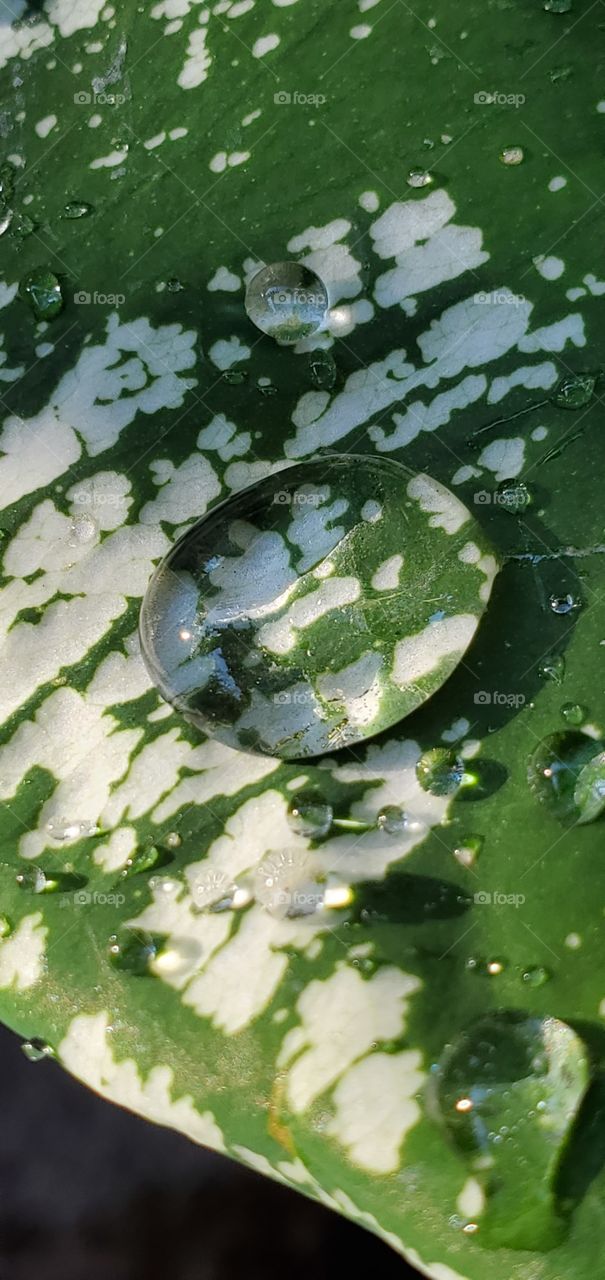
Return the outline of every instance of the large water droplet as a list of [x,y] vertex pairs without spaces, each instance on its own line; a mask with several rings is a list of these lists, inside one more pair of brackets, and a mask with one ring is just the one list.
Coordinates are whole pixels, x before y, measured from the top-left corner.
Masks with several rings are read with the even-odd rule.
[[87,202],[81,201],[72,201],[65,204],[62,215],[63,219],[73,220],[88,216],[94,211],[93,206]]
[[598,375],[586,372],[567,375],[559,383],[556,388],[552,399],[557,406],[572,410],[576,410],[585,407],[590,401],[594,392]]
[[329,305],[328,293],[324,283],[314,271],[297,262],[280,262],[263,267],[252,279],[248,285],[245,297],[245,307],[249,317],[256,327],[282,344],[295,343],[317,331],[324,321]]
[[502,163],[508,166],[515,166],[521,164],[524,158],[524,149],[520,146],[506,146],[500,153],[499,157]]
[[528,780],[533,791],[539,800],[548,806],[555,815],[562,820],[577,819],[579,812],[575,797],[575,790],[582,770],[597,753],[601,744],[584,734],[570,730],[551,734],[540,743],[531,756],[528,767]]
[[605,809],[605,752],[601,751],[594,756],[580,771],[574,791],[574,801],[579,812],[578,823],[583,825],[593,821],[601,815]]
[[156,950],[155,955],[151,956],[148,963],[149,970],[157,976],[170,979],[177,980],[190,976],[198,967],[203,954],[203,949],[196,939],[188,937],[177,938],[171,938],[169,944]]
[[464,777],[464,764],[452,749],[441,747],[436,747],[424,752],[418,761],[416,767],[416,776],[423,789],[435,795],[443,796],[454,794],[460,786]]
[[527,485],[521,480],[508,479],[503,481],[497,486],[494,496],[494,500],[496,504],[513,514],[518,514],[525,511],[531,503],[531,494]]
[[28,275],[21,283],[20,290],[22,295],[28,302],[38,320],[49,320],[55,317],[63,308],[63,299],[59,280],[51,271],[39,270]]
[[581,1040],[568,1025],[552,1017],[529,1017],[518,1011],[503,1011],[483,1016],[446,1048],[435,1074],[433,1088],[437,1111],[459,1151],[466,1157],[475,1176],[482,1182],[486,1195],[485,1211],[479,1216],[481,1242],[493,1248],[548,1249],[558,1242],[563,1231],[556,1200],[555,1183],[561,1155],[573,1121],[587,1087],[589,1075],[587,1057]]
[[[430,696],[454,669],[471,640],[489,595],[493,557],[475,520],[445,488],[389,460],[330,455],[276,473],[213,509],[182,537],[155,572],[142,607],[140,625],[142,651],[148,670],[164,698],[206,733],[232,746],[290,758],[318,755],[365,739],[397,722]],[[434,512],[451,513],[456,528],[446,534]]]
[[97,834],[98,828],[95,822],[87,819],[70,819],[62,817],[54,817],[47,822],[46,829],[49,836],[57,842],[69,842]]
[[294,797],[289,806],[288,815],[291,826],[297,833],[307,837],[318,839],[327,834],[333,823],[333,810],[332,805],[311,794]]
[[425,187],[433,184],[434,180],[433,176],[429,171],[420,169],[413,169],[409,171],[406,182],[409,186],[416,189]]
[[588,714],[587,708],[577,703],[567,702],[561,706],[561,714],[563,719],[570,725],[579,726],[583,724],[587,718]]
[[579,607],[579,600],[570,593],[565,594],[551,594],[549,601],[550,607],[553,612],[558,615],[564,616],[569,614]]
[[145,976],[151,972],[150,966],[162,944],[162,939],[146,931],[139,929],[124,927],[120,932],[111,936],[109,940],[109,957],[112,964],[119,969],[137,976]]

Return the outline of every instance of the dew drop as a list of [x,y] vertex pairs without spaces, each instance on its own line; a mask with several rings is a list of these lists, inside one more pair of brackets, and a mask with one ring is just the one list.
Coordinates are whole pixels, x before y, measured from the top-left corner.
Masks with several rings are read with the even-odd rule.
[[169,292],[173,293],[177,293],[183,291],[184,287],[181,281],[177,277],[173,276],[167,280],[166,285]]
[[274,385],[268,377],[262,377],[258,379],[257,386],[261,394],[267,397],[270,397],[277,394],[278,389],[276,385]]
[[248,379],[248,374],[246,370],[241,370],[233,368],[224,370],[221,374],[223,381],[231,385],[241,385]]
[[30,274],[21,282],[20,289],[21,294],[28,302],[38,320],[49,320],[55,317],[63,308],[63,298],[58,278],[49,270],[40,270]]
[[561,714],[563,719],[569,724],[575,726],[579,726],[583,724],[587,718],[588,714],[588,709],[578,703],[566,702],[561,706]]
[[453,850],[454,856],[460,865],[468,869],[472,868],[477,861],[482,850],[484,841],[482,836],[471,836],[463,837]]
[[306,837],[319,839],[327,834],[332,826],[333,818],[333,810],[330,804],[316,796],[303,794],[292,799],[288,809],[288,819],[294,831]]
[[149,970],[157,976],[174,979],[181,979],[191,975],[198,967],[203,954],[203,949],[196,939],[187,937],[179,938],[171,938],[168,945],[157,950],[156,954],[150,957]]
[[409,171],[406,181],[408,185],[414,189],[426,187],[433,184],[434,180],[433,176],[429,171],[420,169],[413,169]]
[[186,873],[189,884],[190,893],[193,900],[193,909],[197,912],[211,911],[216,912],[231,909],[237,887],[227,873],[216,867],[209,866],[198,869],[189,868]]
[[539,965],[531,966],[524,970],[522,974],[522,980],[525,985],[533,989],[538,989],[543,986],[551,979],[552,975],[546,967]]
[[319,874],[312,858],[306,851],[297,849],[285,849],[270,853],[258,867],[255,874],[256,897],[269,913],[279,918],[296,918],[312,915],[323,907],[325,896],[325,885],[319,882]]
[[527,485],[521,480],[508,479],[503,481],[497,486],[494,496],[495,503],[512,514],[519,514],[528,508],[532,500],[531,493]]
[[52,1046],[43,1040],[38,1038],[32,1038],[21,1043],[21,1049],[27,1059],[31,1062],[39,1062],[56,1056]]
[[162,941],[147,931],[126,927],[118,933],[111,935],[109,942],[109,957],[112,964],[119,969],[137,976],[144,976],[151,972],[150,965],[155,958]]
[[91,542],[94,538],[97,531],[97,527],[93,517],[86,513],[78,513],[72,517],[70,522],[68,540],[69,545],[73,547]]
[[426,751],[421,756],[416,765],[416,776],[418,781],[423,789],[435,795],[442,796],[454,794],[459,788],[464,778],[464,764],[453,750],[443,747],[437,747]]
[[570,593],[563,595],[551,594],[549,601],[551,610],[557,615],[567,615],[579,607],[579,600]]
[[565,660],[563,655],[551,655],[542,660],[539,667],[539,673],[544,678],[552,681],[559,686],[563,681],[565,673]]
[[500,153],[499,158],[502,163],[508,166],[516,166],[522,163],[524,156],[524,151],[522,147],[518,146],[507,146]]
[[572,4],[571,0],[544,0],[543,7],[545,11],[557,14],[564,14],[570,12],[572,9]]
[[88,216],[93,213],[94,207],[89,203],[82,201],[71,201],[65,204],[61,217],[65,219],[70,220],[74,220]]
[[175,831],[170,831],[165,837],[165,844],[170,849],[175,849],[180,847],[182,843],[182,838],[179,833]]
[[311,379],[315,387],[322,390],[332,390],[336,384],[337,376],[337,367],[334,359],[329,352],[323,351],[317,351],[312,353],[309,359],[309,368]]
[[297,262],[278,262],[264,267],[254,276],[248,285],[245,297],[245,307],[250,320],[264,333],[272,337],[281,344],[295,343],[317,331],[324,322],[329,305],[328,291],[317,273]]
[[96,823],[86,820],[67,819],[63,817],[56,817],[49,820],[46,824],[46,831],[53,840],[59,842],[68,842],[97,834],[98,830]]
[[556,406],[572,410],[581,409],[588,405],[594,393],[598,375],[593,373],[585,372],[565,376],[556,387],[552,400]]
[[578,809],[575,799],[575,790],[582,770],[599,751],[599,743],[580,732],[570,730],[553,733],[541,741],[530,758],[528,766],[528,779],[531,789],[538,799],[548,807],[554,815],[562,820],[578,818]]
[[377,814],[376,825],[388,835],[400,835],[410,829],[410,819],[408,814],[401,807],[393,805],[387,805]]
[[33,865],[29,865],[21,871],[17,873],[16,880],[18,885],[22,890],[36,894],[39,894],[45,891],[50,884],[44,872],[40,867]]

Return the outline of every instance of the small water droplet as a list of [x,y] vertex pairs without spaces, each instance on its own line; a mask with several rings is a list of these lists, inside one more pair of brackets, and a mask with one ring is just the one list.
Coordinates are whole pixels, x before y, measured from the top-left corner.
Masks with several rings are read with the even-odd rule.
[[554,404],[560,407],[572,410],[577,410],[588,405],[595,390],[598,375],[590,372],[584,372],[567,375],[558,384],[552,398]]
[[85,819],[80,820],[55,817],[46,822],[46,831],[51,838],[58,842],[68,842],[97,834],[98,830],[96,823]]
[[46,1059],[55,1057],[55,1053],[51,1045],[41,1039],[33,1037],[21,1043],[21,1049],[27,1059],[31,1062],[38,1062]]
[[319,874],[311,856],[306,851],[295,848],[271,852],[258,867],[255,874],[256,897],[269,913],[279,918],[296,918],[314,914],[323,907],[326,887],[319,882]]
[[288,819],[294,831],[306,837],[319,839],[328,833],[332,825],[333,819],[333,810],[331,805],[317,796],[303,794],[292,799],[288,809]]
[[112,935],[109,940],[109,957],[112,964],[121,970],[137,976],[143,976],[149,973],[151,961],[156,957],[161,940],[147,931],[125,927],[120,932]]
[[391,805],[387,805],[377,814],[376,825],[389,835],[400,835],[410,828],[410,820],[406,811],[399,806]]
[[575,790],[581,771],[598,752],[600,744],[588,736],[576,731],[569,730],[554,733],[542,740],[530,758],[528,766],[528,781],[533,792],[540,801],[548,806],[555,816],[562,820],[578,818],[578,810],[574,797]]
[[245,309],[251,321],[262,331],[283,345],[295,343],[317,331],[323,323],[329,306],[329,299],[326,287],[318,275],[302,264],[294,262],[278,262],[264,267],[254,276],[248,285],[245,297]]
[[571,594],[569,593],[563,595],[553,594],[550,597],[549,602],[551,610],[558,615],[566,615],[579,608],[579,600]]
[[539,988],[546,984],[551,979],[552,975],[546,967],[539,965],[529,967],[522,972],[522,980],[525,985],[531,988]]
[[175,979],[180,979],[191,975],[198,967],[203,954],[203,949],[196,939],[187,937],[177,938],[172,938],[168,945],[157,950],[155,955],[150,957],[149,968],[157,976]]
[[221,375],[222,379],[230,385],[242,385],[248,378],[248,372],[245,370],[231,368],[223,371]]
[[522,163],[524,159],[524,149],[520,146],[506,146],[500,153],[499,158],[502,163],[508,166],[516,166]]
[[317,351],[312,353],[309,359],[309,368],[312,382],[318,389],[325,390],[332,390],[336,384],[337,376],[337,368],[335,360],[329,352],[323,351]]
[[91,542],[95,536],[97,531],[97,527],[94,518],[87,513],[78,513],[72,517],[70,524],[68,540],[69,545],[73,547]]
[[89,203],[82,201],[71,201],[66,203],[61,216],[65,219],[69,220],[73,220],[88,216],[93,213],[94,207]]
[[565,673],[565,660],[563,655],[551,655],[542,660],[539,667],[540,674],[543,678],[548,679],[558,685],[562,684]]
[[437,747],[426,751],[421,756],[416,765],[416,778],[424,790],[440,796],[451,795],[460,787],[464,777],[464,764],[453,750],[443,747]]
[[197,869],[190,868],[186,871],[190,891],[194,906],[194,911],[199,912],[210,911],[215,912],[231,909],[237,886],[225,871],[213,866],[208,866]]
[[16,880],[19,887],[25,891],[31,892],[37,894],[44,892],[47,888],[48,884],[47,878],[44,872],[40,867],[30,864],[21,871],[17,873]]
[[165,837],[164,841],[167,847],[171,849],[179,848],[182,843],[182,837],[177,831],[170,831]]
[[49,270],[38,270],[28,275],[21,283],[20,290],[21,294],[28,302],[38,320],[49,320],[55,317],[63,308],[63,298],[58,278]]
[[561,706],[561,714],[566,723],[575,726],[579,726],[583,724],[587,718],[588,714],[588,709],[578,703],[566,702]]
[[521,480],[508,479],[503,481],[497,486],[494,496],[494,500],[496,504],[513,514],[518,514],[526,510],[532,501],[531,493],[527,485]]
[[173,293],[177,293],[183,291],[184,287],[181,281],[177,277],[173,276],[167,280],[166,285],[169,292]]
[[278,389],[276,385],[272,383],[270,378],[266,377],[259,377],[257,384],[258,389],[262,395],[269,397],[277,394]]
[[544,0],[543,7],[545,11],[557,14],[564,14],[570,12],[572,9],[572,0]]
[[474,866],[482,850],[484,841],[482,836],[474,835],[463,837],[456,846],[453,851],[454,856],[459,863],[466,868],[470,868]]
[[406,181],[409,186],[416,189],[425,187],[433,184],[434,180],[433,176],[429,171],[420,169],[413,169],[409,171]]

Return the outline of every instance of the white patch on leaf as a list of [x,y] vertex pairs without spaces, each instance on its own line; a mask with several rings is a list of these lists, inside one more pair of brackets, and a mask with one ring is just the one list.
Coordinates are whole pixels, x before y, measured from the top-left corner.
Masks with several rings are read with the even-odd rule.
[[421,1111],[416,1096],[425,1083],[426,1075],[421,1069],[421,1054],[416,1051],[406,1051],[397,1054],[371,1053],[349,1069],[336,1087],[333,1097],[335,1112],[327,1131],[346,1148],[353,1163],[373,1173],[384,1174],[395,1172],[399,1166],[401,1146],[408,1132],[421,1119]]
[[22,918],[12,935],[0,940],[0,988],[13,988],[19,992],[29,989],[40,979],[44,971],[45,950],[48,930],[42,923],[42,912],[37,912]]

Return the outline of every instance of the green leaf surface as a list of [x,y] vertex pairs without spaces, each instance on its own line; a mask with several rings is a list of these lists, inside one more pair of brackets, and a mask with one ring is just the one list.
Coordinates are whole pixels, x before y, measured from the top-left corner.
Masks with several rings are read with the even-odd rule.
[[[585,767],[605,736],[601,261],[603,120],[600,5],[480,4],[473,0],[417,12],[406,4],[267,0],[106,5],[13,0],[0,28],[3,94],[0,235],[2,579],[0,1013],[24,1037],[49,1044],[67,1068],[106,1096],[282,1179],[378,1232],[435,1280],[589,1280],[600,1271],[605,1238],[602,821],[578,822],[575,765],[565,813],[542,799],[534,765],[558,734],[577,733]],[[192,524],[235,492],[324,452],[392,460],[445,486],[475,516],[478,547],[493,547],[502,567],[474,639],[446,681],[409,716],[371,741],[304,762],[240,751],[205,735],[164,704],[148,679],[136,636],[141,601],[154,567]],[[529,1151],[533,1195],[544,1194],[559,1224],[529,1241],[510,1196],[520,1135],[500,1186],[478,1179],[434,1115],[429,1084],[450,1045],[497,1010],[564,1028],[561,1098],[573,1093],[569,1122]],[[327,284],[331,307],[325,329],[286,348],[260,332],[245,314],[245,285],[262,264],[299,261]],[[464,784],[442,795],[423,788],[421,758],[443,747],[464,765]]]

